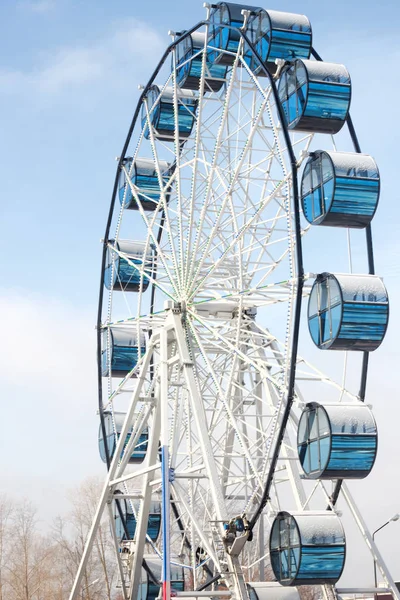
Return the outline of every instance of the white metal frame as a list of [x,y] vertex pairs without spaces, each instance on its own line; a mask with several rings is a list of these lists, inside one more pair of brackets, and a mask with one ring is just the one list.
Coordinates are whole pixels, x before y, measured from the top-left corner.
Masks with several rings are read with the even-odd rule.
[[[146,353],[120,383],[108,377],[104,407],[112,412],[123,401],[127,413],[69,600],[77,599],[83,574],[104,509],[110,511],[116,486],[123,486],[125,498],[140,497],[135,540],[124,544],[129,558],[122,560],[114,531],[113,537],[124,599],[136,599],[141,579],[143,558],[150,547],[154,555],[176,561],[172,554],[183,555],[195,589],[175,594],[180,597],[229,596],[239,600],[248,600],[247,582],[264,580],[268,557],[266,541],[271,521],[280,508],[308,509],[312,498],[330,504],[328,485],[319,482],[312,488],[305,486],[297,460],[295,437],[304,384],[330,390],[341,398],[357,402],[355,394],[346,389],[346,376],[339,385],[303,358],[298,357],[296,400],[275,475],[273,491],[250,544],[245,533],[229,541],[224,525],[237,516],[250,517],[261,495],[286,400],[296,276],[292,186],[288,157],[268,78],[255,77],[243,59],[242,41],[222,92],[205,96],[206,51],[204,47],[194,132],[183,146],[178,136],[178,93],[174,68],[161,89],[173,85],[175,129],[172,144],[158,140],[149,118],[154,109],[145,102],[149,140],[140,131],[132,160],[146,152],[153,157],[160,188],[159,208],[150,214],[143,209],[136,186],[130,181],[130,171],[122,167],[139,209],[134,214],[145,240],[144,255],[153,245],[157,260],[157,272],[148,276],[156,291],[155,313],[149,314],[148,299],[141,288],[133,303],[128,293],[111,291],[103,325],[130,325],[139,340],[141,331],[151,332]],[[162,489],[180,510],[180,528],[168,505],[163,507],[163,517],[170,525],[161,542],[152,543],[146,535],[151,496]],[[346,486],[342,494],[394,598],[400,600],[400,595]],[[195,555],[197,547],[204,549],[205,559],[229,590],[195,591],[206,579]],[[149,428],[148,452],[143,466],[132,469],[127,462],[144,426]],[[300,166],[313,144],[313,135],[294,135],[292,141]],[[122,236],[127,219],[123,205],[115,220],[115,240]],[[166,480],[159,457],[159,441],[165,449],[171,475]],[[175,163],[166,184],[159,164],[166,159]],[[335,589],[324,587],[326,599],[336,595]],[[133,263],[126,255],[114,248],[114,255]],[[305,235],[311,226],[304,222],[301,234]],[[124,441],[129,432],[131,437],[124,450]],[[307,297],[310,287],[305,285],[303,294]],[[279,336],[272,332],[278,324]],[[131,484],[140,486],[139,494]]]

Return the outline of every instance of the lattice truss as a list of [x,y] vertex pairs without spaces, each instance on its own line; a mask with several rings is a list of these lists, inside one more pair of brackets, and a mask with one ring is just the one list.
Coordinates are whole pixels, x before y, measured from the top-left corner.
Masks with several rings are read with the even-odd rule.
[[[293,353],[295,301],[299,278],[296,254],[300,242],[310,230],[310,224],[302,217],[297,234],[292,151],[297,169],[328,138],[310,133],[284,133],[270,77],[254,74],[245,57],[248,48],[242,39],[221,89],[210,94],[206,60],[207,44],[188,60],[203,56],[198,90],[193,93],[197,107],[186,105],[177,81],[176,51],[172,49],[172,71],[166,63],[159,73],[165,77],[154,102],[143,96],[143,122],[137,119],[120,160],[120,178],[126,185],[119,190],[121,206],[112,208],[113,237],[105,236],[111,273],[116,282],[100,312],[108,377],[103,377],[101,409],[110,414],[118,444],[111,459],[98,516],[108,503],[114,532],[116,489],[131,508],[136,525],[134,538],[121,540],[113,533],[122,592],[126,599],[136,598],[145,578],[160,584],[160,578],[151,566],[154,559],[183,569],[185,589],[195,590],[217,575],[218,586],[237,598],[248,599],[247,583],[266,580],[271,574],[268,541],[271,524],[279,510],[334,510],[331,481],[303,481],[297,455],[297,428],[305,401],[326,397],[338,401],[358,402],[354,381],[346,377],[347,355],[336,362],[332,374],[318,365],[315,352]],[[124,377],[113,377],[111,359],[112,331],[125,330],[137,340],[138,359]],[[265,483],[272,471],[273,478],[269,496],[249,542],[244,534],[238,548],[226,542],[226,525],[237,517],[250,522],[262,500]],[[135,162],[144,157],[152,160],[159,191],[157,200],[134,181]],[[173,90],[172,135],[162,137],[153,123],[166,90]],[[292,408],[276,464],[272,462],[288,399],[294,356],[297,374]],[[147,530],[152,503],[163,503],[161,535],[152,540]],[[138,276],[137,293],[132,293],[119,278],[118,261],[124,261]],[[131,464],[130,457],[145,431],[147,436],[145,457],[141,465]],[[140,240],[145,258],[138,260],[123,249],[123,240]],[[368,545],[371,539],[347,490],[346,500]],[[180,120],[185,112],[194,120],[190,137],[179,137]],[[123,428],[117,432],[115,414],[126,413]],[[311,287],[306,275],[301,294],[307,302]],[[95,522],[83,562],[83,567],[97,528]],[[137,210],[125,210],[130,196]],[[152,211],[143,208],[146,201],[156,202]],[[76,598],[80,574],[70,598]],[[347,264],[346,252],[338,258]],[[325,598],[333,591],[326,585]]]

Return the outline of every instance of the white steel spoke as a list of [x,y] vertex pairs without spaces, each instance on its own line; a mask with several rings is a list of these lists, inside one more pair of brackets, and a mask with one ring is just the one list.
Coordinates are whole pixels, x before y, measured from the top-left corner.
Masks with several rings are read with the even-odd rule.
[[[269,534],[277,512],[295,510],[311,515],[315,508],[337,514],[335,494],[340,492],[340,482],[314,480],[303,475],[302,443],[297,438],[301,414],[308,402],[360,405],[359,386],[362,353],[347,352],[344,361],[336,359],[339,353],[320,352],[307,337],[307,310],[314,274],[303,276],[302,257],[308,274],[309,239],[318,239],[318,230],[326,230],[327,248],[314,252],[332,251],[332,262],[352,271],[357,259],[356,233],[346,236],[347,251],[336,255],[331,228],[314,228],[298,210],[308,191],[301,183],[304,164],[327,140],[319,134],[285,129],[275,89],[285,66],[279,62],[275,76],[253,72],[252,51],[239,35],[238,51],[215,49],[223,57],[232,57],[231,65],[211,64],[208,20],[190,39],[184,54],[181,34],[170,34],[177,44],[157,70],[159,94],[143,98],[142,123],[136,122],[119,164],[123,185],[118,188],[121,204],[112,214],[113,237],[103,243],[109,254],[112,288],[100,309],[100,329],[105,336],[101,368],[108,373],[100,387],[102,418],[109,414],[107,446],[111,451],[107,478],[70,600],[77,600],[81,577],[104,509],[108,505],[123,600],[136,600],[150,582],[164,600],[172,596],[222,596],[250,600],[247,584],[261,586],[270,579]],[[400,600],[399,595],[346,485],[342,487],[344,498],[389,590]],[[115,491],[122,506],[129,506],[135,522],[134,539],[117,539],[114,513]],[[144,248],[143,259],[118,248],[118,242],[138,240]],[[337,592],[333,586],[323,586],[324,600],[335,600]],[[137,169],[141,161],[150,168],[142,176]],[[245,10],[243,32],[251,15]],[[195,99],[195,109],[185,102],[189,97]],[[118,331],[125,343],[116,344]],[[216,8],[207,5],[207,16]]]

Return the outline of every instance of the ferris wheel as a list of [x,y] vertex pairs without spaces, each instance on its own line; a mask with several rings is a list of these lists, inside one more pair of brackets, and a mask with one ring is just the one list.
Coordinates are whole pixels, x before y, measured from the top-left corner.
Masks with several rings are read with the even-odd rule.
[[381,346],[388,323],[388,296],[381,278],[375,274],[371,230],[380,192],[379,170],[372,156],[361,152],[349,113],[352,92],[350,76],[344,65],[323,61],[313,48],[310,22],[305,16],[222,2],[206,6],[206,19],[185,32],[171,32],[172,41],[142,92],[119,160],[103,247],[98,319],[99,451],[107,467],[106,481],[71,596],[75,600],[103,511],[109,511],[122,596],[127,600],[179,597],[230,597],[242,600],[275,597],[277,586],[320,585],[326,599],[346,594],[337,584],[345,567],[346,550],[345,521],[352,517],[388,588],[397,600],[400,596],[344,480],[365,478],[373,468],[377,452],[377,424],[365,401],[369,353]]

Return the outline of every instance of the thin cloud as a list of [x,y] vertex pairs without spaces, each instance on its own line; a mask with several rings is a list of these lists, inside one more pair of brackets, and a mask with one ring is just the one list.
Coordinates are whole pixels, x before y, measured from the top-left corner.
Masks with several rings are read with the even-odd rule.
[[129,21],[122,26],[115,28],[109,36],[101,40],[85,46],[59,48],[48,57],[42,60],[42,65],[29,71],[15,70],[0,70],[0,83],[3,93],[20,94],[34,93],[55,95],[67,91],[92,85],[115,86],[121,85],[127,82],[127,72],[134,78],[147,71],[149,65],[154,65],[165,46],[164,42],[155,30],[139,21]]
[[[93,325],[94,317],[90,311],[46,294],[31,293],[26,289],[13,289],[1,288],[0,293],[0,307],[3,317],[2,336],[8,341],[0,346],[2,405],[2,415],[4,426],[2,430],[2,445],[13,467],[2,469],[0,476],[0,485],[12,495],[27,494],[40,506],[42,518],[48,522],[54,513],[53,503],[63,503],[63,486],[74,484],[90,472],[95,472],[100,465],[97,448],[97,431],[98,427],[96,377],[96,333]],[[27,458],[34,457],[27,468]]]
[[[83,311],[79,311],[72,305],[55,298],[30,293],[26,290],[1,289],[0,308],[5,317],[3,325],[3,332],[9,342],[0,348],[0,362],[3,368],[2,383],[16,389],[27,386],[31,389],[31,393],[45,382],[49,395],[54,392],[54,385],[58,388],[61,380],[66,372],[73,373],[82,384],[87,378],[87,372],[95,373],[95,363],[93,359],[95,347],[95,334],[90,315]],[[63,387],[68,387],[70,380],[64,380]],[[75,323],[72,329],[70,323]]]
[[28,1],[18,2],[18,8],[25,10],[28,10],[35,13],[39,13],[43,14],[52,11],[55,7],[55,0],[41,0],[33,1],[35,0]]

